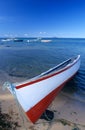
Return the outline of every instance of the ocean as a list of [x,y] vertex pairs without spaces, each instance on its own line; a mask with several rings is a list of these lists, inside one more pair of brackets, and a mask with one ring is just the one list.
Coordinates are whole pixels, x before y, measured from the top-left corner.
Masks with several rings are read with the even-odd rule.
[[[18,41],[14,42],[13,40],[7,41],[3,41],[2,37],[0,40],[0,85],[1,85],[6,81],[12,82],[16,81],[13,79],[19,79],[19,81],[23,81],[31,78],[53,67],[67,59],[71,57],[73,57],[80,54],[81,56],[81,65],[79,70],[75,77],[65,85],[64,89],[61,91],[65,94],[70,94],[72,97],[82,101],[85,102],[85,39],[73,38],[75,39],[69,38],[44,38],[40,39],[34,38],[20,38],[24,40],[22,41]],[[48,42],[45,41],[48,40]]]

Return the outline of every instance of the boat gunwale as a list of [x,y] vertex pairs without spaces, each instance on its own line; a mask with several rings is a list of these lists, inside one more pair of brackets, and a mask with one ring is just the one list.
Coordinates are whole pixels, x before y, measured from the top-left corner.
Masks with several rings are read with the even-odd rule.
[[70,60],[74,59],[73,60],[72,62],[68,64],[64,67],[58,70],[53,73],[52,72],[48,74],[45,74],[45,73],[50,71],[51,69],[51,72],[53,68],[55,68],[60,65],[60,64],[54,67],[50,69],[44,73],[41,73],[40,75],[26,81],[21,83],[16,83],[14,84],[17,90],[18,89],[19,89],[27,86],[41,81],[52,77],[65,71],[70,68],[80,60],[80,55],[77,56],[73,58],[69,58],[71,59],[66,60],[66,62],[65,61],[61,63],[61,65],[65,62],[65,63],[69,61]]

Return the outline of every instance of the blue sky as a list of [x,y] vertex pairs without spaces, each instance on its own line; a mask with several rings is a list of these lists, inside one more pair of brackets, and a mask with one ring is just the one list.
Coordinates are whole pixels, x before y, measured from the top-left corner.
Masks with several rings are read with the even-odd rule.
[[12,37],[23,36],[30,37],[34,36],[41,37],[72,37],[85,38],[85,0],[0,0],[0,37],[8,36]]

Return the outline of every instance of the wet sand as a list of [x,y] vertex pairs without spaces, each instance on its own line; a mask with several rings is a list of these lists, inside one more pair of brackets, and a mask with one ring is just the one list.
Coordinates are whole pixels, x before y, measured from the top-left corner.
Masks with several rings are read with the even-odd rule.
[[[31,123],[27,118],[22,109],[16,102],[14,98],[7,89],[4,91],[3,92],[1,86],[0,88],[0,117],[1,115],[0,122],[0,130],[85,130],[85,102],[82,102],[76,99],[73,99],[71,94],[70,96],[65,93],[61,91],[57,97],[55,99],[50,105],[48,109],[53,111],[54,113],[54,118],[51,122],[49,121],[45,121],[44,119],[40,119],[34,124]],[[1,121],[3,121],[5,122],[2,127]]]

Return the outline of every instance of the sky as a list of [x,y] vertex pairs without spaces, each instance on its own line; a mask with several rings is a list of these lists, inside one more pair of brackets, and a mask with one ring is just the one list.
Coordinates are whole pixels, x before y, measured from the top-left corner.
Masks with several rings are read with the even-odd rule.
[[85,38],[85,0],[0,0],[0,37],[57,37],[78,38]]

